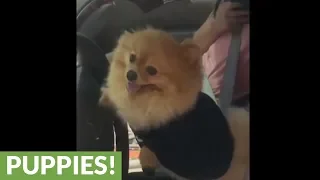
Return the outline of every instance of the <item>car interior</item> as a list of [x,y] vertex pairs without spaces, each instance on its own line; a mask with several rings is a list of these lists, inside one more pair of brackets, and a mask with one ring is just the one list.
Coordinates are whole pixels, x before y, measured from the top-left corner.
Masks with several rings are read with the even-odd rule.
[[[170,33],[179,41],[192,37],[193,33],[201,26],[213,9],[215,0],[178,0],[172,1],[154,0],[77,0],[77,95],[77,150],[82,151],[113,151],[116,147],[117,151],[122,151],[122,179],[172,179],[160,173],[153,177],[145,177],[140,173],[132,173],[128,174],[129,162],[129,152],[128,127],[121,122],[112,109],[105,108],[98,105],[100,93],[100,88],[105,84],[104,79],[108,69],[108,62],[111,56],[105,56],[111,53],[119,36],[126,30],[130,30],[143,27],[147,25],[164,30]],[[209,83],[205,82],[205,88],[211,89]]]

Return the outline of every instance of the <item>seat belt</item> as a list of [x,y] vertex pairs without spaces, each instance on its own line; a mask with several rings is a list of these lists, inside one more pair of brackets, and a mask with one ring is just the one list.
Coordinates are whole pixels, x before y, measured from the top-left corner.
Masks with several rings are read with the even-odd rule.
[[228,111],[229,106],[231,105],[234,87],[236,74],[237,70],[237,65],[240,54],[242,25],[241,27],[237,28],[232,31],[232,37],[231,42],[229,47],[228,56],[226,61],[226,65],[225,70],[221,92],[219,99],[220,103],[220,108],[223,114],[227,117]]
[[[220,108],[223,114],[227,117],[228,112],[227,112],[230,105],[231,105],[235,80],[236,73],[237,69],[237,65],[240,54],[241,40],[242,26],[240,26],[234,29],[233,28],[231,42],[229,47],[225,70],[222,87],[221,88],[221,92],[219,98],[219,102]],[[217,0],[213,11],[213,15],[215,18],[219,5],[225,0]]]
[[[239,58],[240,54],[241,40],[242,26],[233,30],[232,35],[231,43],[229,47],[228,56],[227,58],[225,71],[223,81],[220,97],[220,108],[225,117],[229,116],[228,115],[228,110],[231,104],[233,95],[233,91],[234,87],[236,74],[237,70],[237,65]],[[245,180],[250,180],[250,172],[249,174],[250,169],[249,168],[245,174],[244,179]]]
[[[221,92],[219,99],[220,103],[220,108],[225,117],[229,116],[228,115],[228,110],[231,104],[232,100],[235,81],[235,79],[237,71],[237,64],[240,56],[241,40],[242,26],[235,28],[232,32],[232,36],[231,41],[228,52],[228,57],[227,57],[225,70]],[[244,180],[250,180],[250,169],[249,167],[246,173],[245,172]],[[218,0],[216,6],[215,5],[214,15],[218,8],[218,7],[222,0]]]

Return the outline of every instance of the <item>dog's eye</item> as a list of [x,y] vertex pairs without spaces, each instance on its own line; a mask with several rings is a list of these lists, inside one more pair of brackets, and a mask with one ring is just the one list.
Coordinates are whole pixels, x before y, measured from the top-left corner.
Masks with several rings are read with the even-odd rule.
[[151,66],[147,66],[146,71],[148,74],[152,76],[157,74],[157,70],[153,67]]
[[136,58],[136,55],[134,54],[130,54],[130,59],[128,60],[132,63],[135,62]]

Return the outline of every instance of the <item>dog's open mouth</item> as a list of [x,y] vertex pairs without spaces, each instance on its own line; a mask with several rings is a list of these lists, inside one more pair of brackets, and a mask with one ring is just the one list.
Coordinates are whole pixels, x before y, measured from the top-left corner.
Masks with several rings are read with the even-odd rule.
[[156,85],[150,84],[141,85],[134,83],[129,82],[127,88],[129,92],[130,93],[134,93],[140,90],[147,89],[158,89]]

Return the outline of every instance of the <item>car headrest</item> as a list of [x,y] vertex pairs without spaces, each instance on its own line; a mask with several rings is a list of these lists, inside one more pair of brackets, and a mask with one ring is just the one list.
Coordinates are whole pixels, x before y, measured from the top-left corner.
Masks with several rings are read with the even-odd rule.
[[123,0],[115,0],[113,3],[105,4],[100,7],[95,11],[85,20],[81,26],[78,31],[92,40],[98,44],[105,53],[111,52],[115,45],[116,41],[123,31],[132,24],[142,18],[143,12],[137,5],[129,1]]

